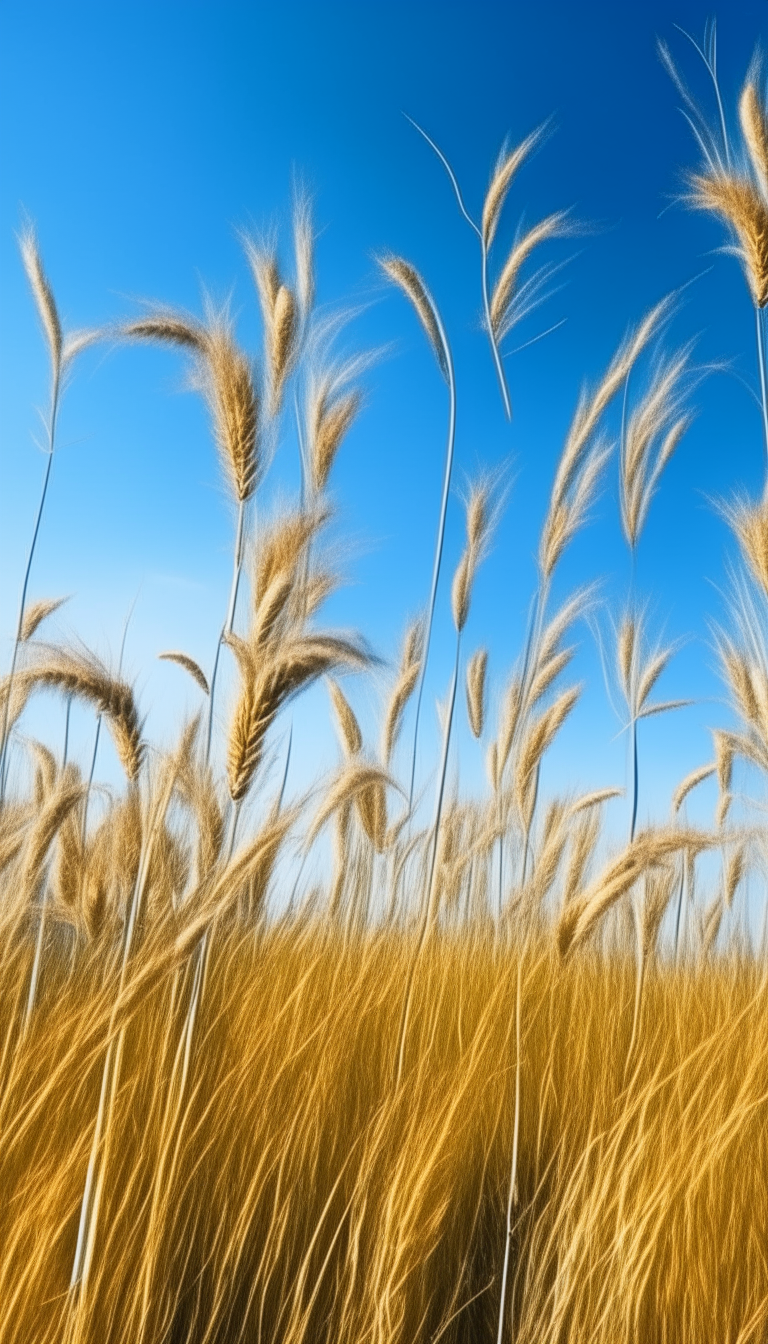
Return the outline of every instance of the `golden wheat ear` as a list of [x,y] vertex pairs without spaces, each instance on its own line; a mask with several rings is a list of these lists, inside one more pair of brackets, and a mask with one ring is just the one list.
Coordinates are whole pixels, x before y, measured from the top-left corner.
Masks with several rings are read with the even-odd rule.
[[124,681],[112,676],[101,662],[92,653],[51,646],[42,650],[37,661],[22,669],[17,679],[28,691],[36,687],[51,687],[88,702],[106,719],[122,766],[130,782],[138,780],[144,753],[141,724],[132,688]]

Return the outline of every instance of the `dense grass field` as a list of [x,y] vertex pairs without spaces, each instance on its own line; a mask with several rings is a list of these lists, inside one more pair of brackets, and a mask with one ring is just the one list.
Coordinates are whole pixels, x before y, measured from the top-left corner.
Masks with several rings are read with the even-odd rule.
[[[532,1344],[664,1344],[768,1340],[768,952],[744,893],[761,891],[765,820],[743,794],[768,768],[768,495],[726,506],[741,558],[729,628],[717,636],[733,726],[714,730],[712,758],[682,776],[667,824],[638,828],[639,722],[677,708],[656,694],[673,650],[655,642],[646,609],[633,591],[616,620],[612,670],[631,742],[626,838],[604,835],[600,815],[614,788],[579,796],[568,781],[544,798],[540,767],[583,689],[568,679],[574,625],[593,601],[587,590],[554,601],[609,459],[618,457],[622,529],[632,558],[667,463],[689,427],[699,376],[690,347],[666,347],[674,295],[635,320],[604,372],[578,399],[546,502],[527,637],[497,704],[489,705],[486,649],[464,647],[474,582],[501,514],[497,481],[481,475],[465,493],[466,544],[450,584],[455,659],[441,714],[441,750],[427,782],[415,778],[424,679],[435,620],[454,453],[456,382],[450,339],[424,277],[403,257],[380,257],[381,270],[418,318],[445,384],[447,441],[432,582],[389,673],[376,746],[367,743],[340,679],[371,674],[372,654],[359,637],[325,628],[322,606],[339,579],[326,538],[333,461],[360,408],[366,359],[337,360],[314,304],[313,226],[306,200],[296,204],[290,269],[276,248],[245,240],[264,327],[258,361],[243,351],[227,311],[194,316],[162,307],[100,332],[65,333],[33,234],[20,247],[51,358],[47,463],[7,673],[0,684],[0,1333],[3,1344],[130,1344],[526,1342]],[[177,349],[206,403],[235,517],[232,585],[209,668],[175,649],[163,653],[197,684],[201,708],[166,752],[147,743],[136,689],[82,646],[45,639],[58,599],[33,598],[35,545],[44,517],[62,390],[86,344],[151,341]],[[764,313],[768,297],[768,108],[759,71],[750,70],[738,106],[738,143],[698,125],[704,164],[690,179],[690,203],[722,218],[752,293],[768,450]],[[475,231],[480,244],[478,294],[502,406],[510,406],[502,343],[533,295],[532,257],[571,225],[560,212],[518,234],[506,259],[495,255],[496,230],[517,170],[539,141],[536,134],[499,157]],[[307,797],[294,798],[272,757],[292,699],[322,680],[341,749]],[[25,735],[27,704],[40,693],[91,707],[126,775],[122,791],[98,789],[96,749],[88,765]],[[301,454],[301,497],[277,510],[254,510],[270,455],[294,406]],[[487,788],[472,796],[453,784],[452,745],[459,714],[485,750]],[[717,817],[707,830],[686,822],[686,798],[708,778],[717,781]]]

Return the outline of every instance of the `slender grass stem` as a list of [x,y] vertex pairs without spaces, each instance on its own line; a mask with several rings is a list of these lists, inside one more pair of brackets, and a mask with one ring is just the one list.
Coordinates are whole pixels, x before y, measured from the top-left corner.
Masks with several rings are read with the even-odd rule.
[[4,801],[7,776],[7,764],[10,712],[13,686],[22,634],[30,576],[49,485],[55,448],[55,438],[60,398],[61,380],[61,369],[58,364],[54,369],[51,396],[51,410],[49,418],[47,460],[33,532],[24,573],[15,638],[4,706],[2,730],[0,734],[0,807]]
[[222,643],[233,630],[239,587],[242,571],[244,541],[246,501],[242,500],[239,503],[233,562],[233,571],[226,618],[218,639],[215,654],[210,686],[208,717],[206,736],[205,765],[209,763],[212,741],[215,693]]
[[62,769],[66,766],[68,759],[70,725],[72,701],[72,697],[68,696],[66,701],[65,720],[64,738],[62,754]]
[[[77,1330],[77,1315],[86,1295],[88,1278],[94,1247],[100,1201],[108,1158],[108,1149],[126,1028],[113,1035],[114,1019],[112,1015],[108,1031],[109,1041],[103,1069],[100,1096],[80,1210],[78,1234],[70,1281],[70,1323],[73,1319]],[[157,835],[166,815],[175,783],[175,775],[171,774],[159,801],[140,859],[124,931],[118,990],[118,999],[125,986],[136,926],[147,883]]]
[[[515,1013],[516,1064],[515,1073],[515,1103],[513,1133],[513,1146],[511,1162],[506,1215],[506,1231],[497,1337],[497,1344],[502,1344],[504,1330],[506,1301],[513,1223],[513,1215],[518,1202],[518,1178],[517,1178],[521,1105],[521,1023],[522,991],[522,964],[523,952],[521,947],[518,952],[516,982]],[[514,1338],[514,1320],[511,1324],[511,1333]],[[512,1302],[510,1315],[513,1311],[514,1306]]]
[[510,397],[505,373],[498,345],[493,329],[488,288],[487,261],[487,249],[485,240],[481,237],[481,272],[482,292],[485,321],[505,410],[507,420],[511,422],[512,414]]
[[507,419],[511,420],[512,416],[509,392],[501,357],[491,322],[487,270],[487,246],[481,229],[467,210],[457,178],[448,160],[438,146],[416,121],[406,114],[407,119],[422,136],[437,155],[447,173],[456,197],[460,212],[478,238],[481,249],[481,276],[483,303],[486,325]]
[[435,317],[446,354],[449,392],[449,415],[443,485],[434,559],[423,651],[416,698],[414,731],[409,791],[409,812],[413,809],[419,726],[425,679],[427,667],[444,543],[447,511],[455,446],[456,412],[456,388],[454,367],[451,351],[441,319],[435,308]]
[[435,919],[436,865],[450,746],[451,734],[460,664],[461,634],[457,632],[455,661],[446,712],[440,768],[436,798],[429,866],[423,911],[419,936],[407,979],[398,1038],[395,1088],[399,1086],[402,1077],[408,1024],[411,1007],[416,970],[428,936]]
[[766,452],[767,476],[768,476],[768,381],[766,375],[766,358],[764,332],[764,310],[755,306],[756,324],[757,349],[761,394],[761,404],[764,439],[764,444]]

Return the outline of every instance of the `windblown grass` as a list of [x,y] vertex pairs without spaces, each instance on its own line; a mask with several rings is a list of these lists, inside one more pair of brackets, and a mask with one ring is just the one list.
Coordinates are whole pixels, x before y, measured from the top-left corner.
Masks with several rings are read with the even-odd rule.
[[[308,921],[261,936],[233,922],[217,936],[199,1017],[193,1075],[175,1132],[170,1135],[166,1101],[182,1018],[167,978],[144,995],[130,1018],[96,1253],[81,1337],[91,1339],[264,1340],[475,1340],[494,1337],[513,1117],[515,951],[495,946],[481,926],[434,944],[421,962],[402,1084],[391,1087],[399,1010],[410,953],[409,939],[387,933],[345,941],[325,925]],[[646,1030],[629,1076],[623,1072],[631,1023],[633,972],[625,958],[591,955],[563,964],[546,942],[536,940],[525,968],[518,1213],[513,1226],[513,1270],[509,1301],[519,1340],[763,1339],[768,1325],[768,1285],[764,1255],[768,1225],[768,987],[754,966],[738,959],[676,974],[660,969],[647,986]],[[76,1216],[99,1088],[100,1056],[115,986],[94,956],[71,975],[65,949],[51,950],[46,988],[4,1097],[1,1337],[50,1342],[64,1337]],[[26,947],[5,983],[5,1021],[30,972]],[[167,1185],[152,1209],[153,1182],[163,1158]],[[152,1284],[144,1314],[140,1289],[145,1272]]]
[[[768,773],[768,508],[743,496],[722,508],[742,552],[729,629],[717,637],[736,724],[713,730],[713,760],[691,770],[676,789],[669,822],[638,831],[639,720],[679,706],[656,695],[674,650],[654,643],[634,593],[616,628],[616,667],[633,748],[627,844],[610,849],[601,837],[601,808],[619,789],[541,797],[541,764],[582,693],[567,681],[575,623],[595,598],[587,589],[553,602],[554,581],[618,446],[621,517],[632,563],[661,474],[691,420],[692,348],[660,349],[674,299],[662,299],[630,329],[602,376],[579,397],[545,504],[527,637],[495,707],[489,694],[487,648],[463,649],[474,584],[501,507],[487,475],[466,491],[466,544],[449,589],[455,651],[432,797],[414,802],[419,712],[438,596],[455,441],[456,379],[447,332],[425,279],[402,257],[380,263],[414,307],[449,389],[448,433],[427,612],[409,625],[386,695],[376,745],[369,744],[339,676],[367,673],[375,657],[357,636],[324,628],[318,613],[337,581],[324,546],[332,465],[362,405],[366,357],[332,358],[328,323],[314,312],[313,228],[306,200],[297,202],[290,278],[275,247],[244,240],[263,321],[261,358],[243,351],[226,312],[193,318],[163,307],[113,329],[121,338],[168,343],[191,361],[237,516],[230,594],[210,670],[177,649],[159,654],[190,675],[204,706],[166,753],[149,750],[136,689],[86,649],[37,639],[61,600],[27,596],[53,456],[62,374],[97,333],[63,336],[52,289],[31,236],[21,250],[52,360],[48,461],[25,572],[9,673],[0,683],[0,1333],[3,1344],[247,1344],[425,1344],[515,1340],[519,1344],[638,1344],[768,1339],[768,977],[765,947],[733,909],[765,846],[764,819],[735,804],[734,768]],[[479,239],[486,332],[506,414],[512,415],[502,342],[537,294],[537,277],[521,279],[532,252],[571,227],[561,210],[517,239],[491,290],[487,263],[513,179],[542,136],[538,131],[499,157],[477,225],[440,150],[462,211]],[[722,146],[696,131],[707,162],[693,182],[693,203],[721,214],[736,233],[755,304],[766,429],[762,287],[731,193],[747,189],[755,217],[766,209],[766,104],[752,69],[741,98],[744,170],[734,168],[723,118]],[[126,789],[89,809],[96,751],[87,769],[18,733],[30,696],[48,691],[88,705],[113,735]],[[291,739],[277,789],[264,768],[274,727],[290,700],[324,677],[342,756],[306,798],[286,796]],[[300,500],[255,524],[252,511],[293,399],[301,470]],[[464,701],[470,730],[486,749],[488,791],[468,798],[449,783],[452,732]],[[710,776],[719,786],[715,825],[705,832],[686,823],[686,798]],[[238,674],[224,732],[214,741],[214,698],[220,657],[232,658]],[[331,862],[306,863],[327,827]],[[703,54],[717,89],[713,41]],[[719,858],[704,884],[700,857]],[[616,444],[609,413],[622,400]]]

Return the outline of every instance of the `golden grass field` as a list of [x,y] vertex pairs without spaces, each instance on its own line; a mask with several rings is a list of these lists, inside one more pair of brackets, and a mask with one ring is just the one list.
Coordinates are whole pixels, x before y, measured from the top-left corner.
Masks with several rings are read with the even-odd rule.
[[[464,647],[474,582],[501,512],[494,480],[480,477],[466,493],[466,544],[450,586],[456,662],[442,709],[442,741],[423,803],[415,790],[418,725],[438,592],[452,466],[457,391],[450,340],[426,281],[406,259],[381,257],[381,269],[418,317],[446,387],[447,445],[434,569],[423,616],[406,631],[385,692],[377,744],[367,743],[339,677],[369,675],[371,656],[360,638],[325,628],[321,607],[338,580],[325,539],[333,461],[360,408],[365,358],[336,361],[314,306],[313,231],[306,201],[296,205],[290,278],[272,248],[245,240],[263,320],[264,348],[256,362],[241,348],[226,312],[196,317],[161,307],[102,332],[65,333],[33,235],[22,238],[22,255],[51,356],[49,453],[9,671],[0,685],[0,1339],[3,1344],[230,1344],[396,1344],[491,1340],[538,1344],[743,1344],[768,1338],[768,960],[740,902],[766,851],[759,812],[734,801],[734,768],[752,780],[768,767],[768,497],[726,505],[743,566],[730,627],[717,637],[733,726],[713,729],[713,757],[681,779],[667,823],[638,829],[639,722],[675,709],[655,692],[670,659],[636,597],[616,620],[615,679],[632,745],[625,844],[601,835],[601,810],[614,788],[579,796],[566,779],[555,797],[541,796],[541,763],[581,693],[568,679],[573,628],[592,600],[583,590],[556,604],[552,594],[611,457],[618,456],[623,534],[633,558],[664,467],[687,430],[698,376],[690,347],[665,348],[674,295],[637,320],[599,379],[578,400],[546,500],[528,636],[497,704],[489,705],[486,649]],[[158,342],[177,348],[206,403],[236,518],[231,591],[209,670],[176,649],[164,653],[198,684],[201,709],[168,751],[150,750],[133,686],[82,647],[43,639],[58,600],[33,599],[35,543],[46,500],[61,394],[82,349],[102,339]],[[715,212],[727,226],[754,301],[766,433],[764,310],[768,297],[768,108],[754,67],[738,104],[739,141],[726,146],[702,124],[703,167],[690,177],[690,205]],[[512,404],[500,347],[530,300],[530,258],[571,224],[561,212],[519,234],[505,260],[495,255],[498,221],[536,134],[498,159],[476,231],[480,258],[478,294],[504,409]],[[43,692],[88,705],[113,741],[126,778],[123,792],[106,795],[73,759],[23,735],[28,700]],[[295,799],[266,767],[293,698],[323,678],[341,749],[310,796]],[[279,511],[252,510],[295,394],[302,469],[301,499]],[[487,755],[486,793],[467,797],[450,783],[451,737],[462,713]],[[687,823],[686,798],[708,777],[717,780],[717,814],[708,830]],[[225,659],[236,672],[233,692],[216,681]],[[607,418],[624,404],[616,444]]]

